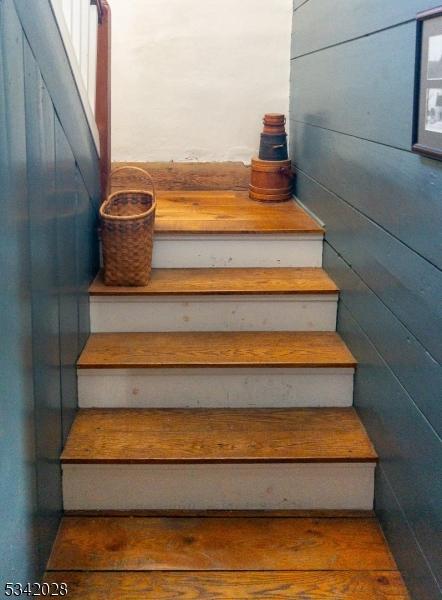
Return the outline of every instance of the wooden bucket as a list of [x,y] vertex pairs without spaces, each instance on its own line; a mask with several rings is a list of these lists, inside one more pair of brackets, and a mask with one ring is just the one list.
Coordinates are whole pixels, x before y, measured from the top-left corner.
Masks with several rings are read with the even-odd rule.
[[249,187],[249,195],[251,199],[263,202],[278,202],[287,201],[292,198],[293,176],[290,160],[278,161],[268,161],[257,158],[252,158],[251,183]]

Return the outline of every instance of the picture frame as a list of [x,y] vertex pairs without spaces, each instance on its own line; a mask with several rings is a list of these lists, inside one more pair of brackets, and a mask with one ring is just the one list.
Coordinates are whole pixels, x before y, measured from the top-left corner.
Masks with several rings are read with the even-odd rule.
[[412,151],[437,160],[442,160],[442,6],[419,13],[417,17],[417,48],[414,114]]

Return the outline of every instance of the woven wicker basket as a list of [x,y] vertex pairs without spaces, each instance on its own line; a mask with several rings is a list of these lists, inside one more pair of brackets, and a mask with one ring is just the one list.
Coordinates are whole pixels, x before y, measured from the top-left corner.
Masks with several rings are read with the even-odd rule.
[[103,203],[100,209],[101,225],[101,234],[104,268],[104,281],[105,285],[122,286],[142,286],[148,283],[151,271],[154,225],[156,205],[156,195],[154,183],[150,174],[138,167],[119,167],[111,172],[111,180],[119,172],[126,170],[141,172],[149,181],[152,187],[152,191],[138,190],[128,190],[115,192]]

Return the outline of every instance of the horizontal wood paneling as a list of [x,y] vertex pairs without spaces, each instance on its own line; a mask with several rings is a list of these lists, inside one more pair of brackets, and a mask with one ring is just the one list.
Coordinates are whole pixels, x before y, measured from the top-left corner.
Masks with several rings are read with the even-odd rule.
[[[440,237],[442,229],[441,193],[442,185],[442,163],[413,154],[315,127],[292,121],[292,142],[295,152],[295,161],[298,167],[376,223],[434,264],[442,269],[442,243]],[[301,188],[302,182],[298,184],[298,195],[302,194]]]
[[328,271],[342,287],[341,299],[351,310],[361,327],[370,333],[370,338],[392,371],[402,384],[439,436],[442,436],[442,404],[439,399],[442,388],[442,367],[428,353],[420,343],[341,257],[340,257],[327,242],[324,249],[324,260]]
[[325,222],[327,233],[323,263],[342,289],[338,329],[361,362],[355,379],[355,403],[381,457],[376,490],[376,507],[414,597],[418,600],[440,597],[441,567],[438,557],[442,552],[436,532],[441,530],[441,423],[441,351],[442,243],[442,163],[410,153],[416,44],[416,12],[441,5],[437,0],[310,0],[294,12],[292,47],[291,154],[298,168],[297,197]]
[[442,524],[440,510],[442,503],[442,441],[434,432],[430,425],[416,407],[412,400],[379,353],[367,335],[361,328],[346,305],[342,303],[340,311],[338,328],[353,350],[360,362],[355,382],[355,403],[371,438],[382,460],[382,467],[396,494],[401,500],[401,506],[421,547],[425,548],[427,560],[439,581],[442,581],[442,540],[440,533]]
[[414,93],[414,65],[416,31],[416,24],[413,22],[357,40],[350,44],[343,44],[292,60],[292,102],[296,107],[295,116],[296,120],[376,141],[385,144],[410,150],[412,141],[412,117]]
[[29,211],[26,175],[26,141],[23,60],[23,41],[20,24],[11,3],[2,1],[0,5],[0,202],[2,213],[0,221],[0,269],[2,280],[0,295],[1,368],[0,373],[0,502],[1,509],[0,550],[0,580],[16,581],[35,580],[38,575],[38,554],[29,548],[38,548],[37,527],[33,516],[37,509],[35,461],[35,438],[33,408],[32,334],[29,238]]
[[292,44],[292,57],[312,52],[387,28],[408,21],[414,20],[418,12],[441,5],[439,0],[371,0],[309,0],[296,14],[293,31]]
[[298,193],[303,202],[320,216],[327,224],[327,239],[375,293],[431,354],[435,360],[442,360],[442,348],[440,342],[440,332],[442,325],[442,316],[440,308],[440,299],[442,295],[442,280],[440,271],[342,200],[318,184],[303,173],[298,173]]
[[[2,342],[7,354],[2,360],[2,386],[0,451],[2,456],[0,495],[3,527],[0,532],[0,581],[38,581],[45,564],[57,529],[62,507],[59,455],[74,416],[77,402],[76,391],[75,362],[79,351],[79,293],[86,297],[94,266],[90,256],[96,256],[95,205],[99,197],[97,157],[90,145],[91,138],[78,96],[71,86],[72,77],[48,2],[22,3],[18,14],[14,0],[0,0],[0,188],[2,211],[0,245],[1,249],[3,285],[0,292]],[[82,222],[77,201],[80,191],[85,195]],[[81,237],[83,254],[77,259],[77,236]],[[89,277],[79,278],[80,270],[89,272]],[[22,16],[27,27],[23,31]]]
[[[379,466],[376,472],[376,511],[388,538],[390,548],[401,564],[406,581],[413,590],[417,599],[434,600],[441,600],[441,590],[435,577],[423,555],[410,524],[407,520],[402,509],[384,472],[383,468]],[[404,540],[408,541],[404,545]]]
[[45,534],[40,541],[43,556],[47,556],[58,527],[59,512],[62,505],[60,481],[60,468],[57,460],[62,448],[61,410],[59,313],[57,249],[57,209],[55,179],[55,115],[50,98],[29,46],[25,43],[24,67],[25,71],[25,82],[28,183],[30,230],[32,306],[35,416],[38,490],[39,507],[44,509],[45,516],[41,526]]
[[[134,166],[143,168],[154,178],[156,190],[189,190],[193,191],[202,190],[248,190],[251,172],[250,167],[240,162],[187,163],[171,162],[150,162],[140,163],[134,162],[128,163],[116,162],[112,165],[114,169],[127,166]],[[142,186],[146,185],[145,177],[141,174],[135,175],[133,171],[127,170],[117,174],[112,181],[112,191],[132,187],[135,181]]]

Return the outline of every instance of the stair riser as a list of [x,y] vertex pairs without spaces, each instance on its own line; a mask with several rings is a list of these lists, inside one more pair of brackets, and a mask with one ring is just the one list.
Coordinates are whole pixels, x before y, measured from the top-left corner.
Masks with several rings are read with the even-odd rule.
[[347,407],[352,405],[354,369],[342,369],[320,368],[310,369],[228,368],[210,369],[190,368],[178,369],[99,369],[95,370],[83,369],[78,370],[79,403],[80,407],[163,408],[179,407],[183,408],[206,407],[210,408],[271,407]]
[[153,263],[154,268],[194,268],[217,267],[322,267],[323,235],[221,235],[157,235],[154,242]]
[[208,509],[231,510],[274,510],[278,509],[327,510],[371,510],[373,506],[374,482],[374,463],[338,464],[334,463],[300,464],[276,464],[258,465],[236,464],[173,465],[63,465],[64,510],[134,510],[161,509],[204,510]]
[[287,296],[193,296],[119,297],[91,297],[91,332],[144,332],[177,331],[334,331],[336,327],[337,295],[313,295]]

